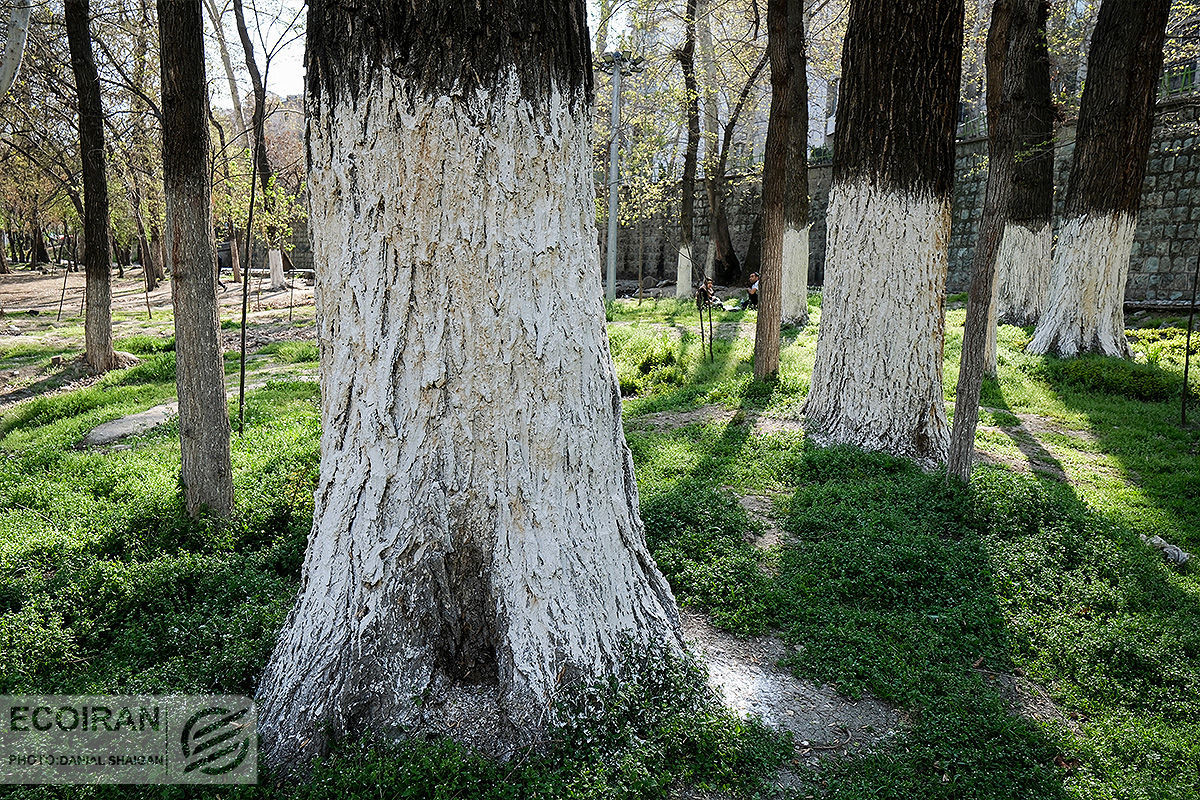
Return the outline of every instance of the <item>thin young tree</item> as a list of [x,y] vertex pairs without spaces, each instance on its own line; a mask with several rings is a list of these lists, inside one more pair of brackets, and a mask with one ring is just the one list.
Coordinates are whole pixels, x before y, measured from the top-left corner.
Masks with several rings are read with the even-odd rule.
[[538,736],[561,687],[622,674],[640,650],[678,647],[678,613],[670,590],[647,551],[601,303],[590,163],[591,61],[584,0],[489,3],[432,2],[354,6],[317,0],[309,5],[307,67],[309,172],[322,388],[320,481],[300,591],[260,684],[260,730],[267,763],[287,770],[325,748],[334,736],[401,727],[498,731],[487,743],[496,750]]
[[[246,19],[242,0],[232,0],[236,24],[252,86],[254,105],[251,116],[251,132],[253,139],[253,154],[263,199],[263,210],[269,215],[274,209],[276,192],[274,190],[275,172],[267,151],[265,127],[266,121],[266,81],[264,73],[259,67]],[[268,260],[271,290],[286,288],[285,269],[286,254],[281,246],[278,229],[273,225],[267,229],[268,247]],[[269,71],[271,60],[277,55],[282,39],[273,47],[265,48],[264,56]],[[245,267],[250,270],[250,263]]]
[[170,264],[176,341],[176,366],[181,448],[181,479],[188,513],[194,516],[204,511],[223,517],[231,512],[233,496],[230,448],[231,430],[226,399],[218,314],[208,158],[196,155],[209,153],[204,37],[201,0],[157,0],[161,58],[163,169],[166,200],[166,247]]
[[1025,83],[1022,91],[1013,98],[1012,112],[1014,117],[1016,143],[1013,182],[1004,229],[996,262],[996,303],[993,316],[996,321],[1020,326],[1037,324],[1046,298],[1052,261],[1053,234],[1051,225],[1054,185],[1054,109],[1052,101],[1050,61],[1046,31],[1049,15],[1049,1],[1037,6],[1038,18],[1035,36],[1026,39],[1030,53],[1023,58]]
[[1043,37],[1049,0],[995,0],[985,54],[988,116],[988,177],[980,229],[975,248],[955,404],[955,412],[947,471],[966,481],[972,466],[982,380],[988,365],[989,345],[994,345],[994,319],[989,312],[993,305],[997,254],[1008,229],[1007,218],[1014,191],[1019,132],[1030,127],[1022,115],[1031,113],[1034,104],[1029,100],[1028,62],[1037,58],[1039,37]]
[[784,297],[797,292],[796,264],[786,262],[798,260],[801,232],[807,217],[807,82],[805,61],[804,0],[769,0],[767,7],[768,45],[771,73],[772,94],[763,175],[763,228],[761,268],[754,360],[755,377],[760,380],[775,376],[779,371],[780,331],[785,304],[792,323],[807,321],[807,246],[803,247],[804,264],[799,293],[802,298],[803,313]]
[[84,256],[86,281],[85,360],[93,372],[103,372],[120,365],[113,347],[111,316],[111,260],[109,236],[109,204],[106,168],[101,90],[90,35],[90,14],[88,0],[68,0],[64,3],[66,28],[78,102],[79,136],[84,192]]
[[1124,330],[1124,294],[1151,136],[1170,0],[1103,0],[1092,39],[1063,218],[1055,250],[1048,301],[1027,351],[1069,357],[1092,352],[1127,358],[1132,355]]
[[954,142],[963,35],[964,0],[851,0],[836,124],[833,174],[827,214],[828,236],[821,324],[811,388],[805,408],[809,426],[818,440],[847,443],[928,461],[945,459],[949,433],[942,392],[943,314],[954,170]]
[[680,63],[685,87],[684,101],[687,118],[687,136],[681,185],[680,239],[678,247],[677,263],[676,296],[682,298],[691,297],[693,291],[695,192],[699,145],[701,134],[699,108],[699,96],[695,66],[697,0],[686,0],[684,25],[685,33],[685,44],[675,52]]

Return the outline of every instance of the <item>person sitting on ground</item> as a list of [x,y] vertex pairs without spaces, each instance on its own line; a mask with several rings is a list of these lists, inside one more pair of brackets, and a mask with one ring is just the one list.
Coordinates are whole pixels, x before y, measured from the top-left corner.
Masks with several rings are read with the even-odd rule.
[[701,284],[697,292],[697,308],[701,310],[711,307],[720,307],[721,304],[715,293],[713,281],[711,278],[706,278]]
[[759,301],[758,290],[759,274],[753,271],[749,276],[750,284],[747,297],[741,306],[741,310],[746,310],[752,308],[757,310]]

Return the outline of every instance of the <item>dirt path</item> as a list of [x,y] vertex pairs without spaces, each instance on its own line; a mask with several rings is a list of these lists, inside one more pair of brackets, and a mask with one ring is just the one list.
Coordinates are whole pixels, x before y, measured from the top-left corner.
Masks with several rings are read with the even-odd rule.
[[[63,268],[55,267],[46,271],[23,269],[14,274],[0,275],[0,305],[7,315],[18,315],[36,311],[36,316],[56,315],[62,298],[63,318],[79,315],[84,292],[85,278],[82,272],[66,274]],[[145,312],[147,304],[143,274],[140,268],[126,268],[124,278],[112,277],[112,308],[114,312]],[[301,280],[295,281],[294,294],[286,290],[270,292],[259,278],[252,278],[250,286],[250,307],[286,308],[290,297],[298,308],[312,305],[312,287]],[[240,305],[240,293],[236,285],[227,282],[218,292],[222,318],[228,318]],[[169,309],[171,305],[171,288],[168,280],[148,294],[151,311]],[[66,293],[63,297],[64,274],[66,278]]]

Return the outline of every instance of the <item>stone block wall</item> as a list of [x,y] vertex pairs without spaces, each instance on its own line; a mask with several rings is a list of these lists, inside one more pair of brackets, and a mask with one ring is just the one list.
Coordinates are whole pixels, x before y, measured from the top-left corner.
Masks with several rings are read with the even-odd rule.
[[[1182,300],[1190,296],[1192,276],[1200,248],[1200,97],[1195,96],[1159,103],[1125,298],[1130,301]],[[960,140],[956,154],[956,174],[947,291],[966,291],[986,189],[987,147],[985,138]],[[679,207],[676,203],[655,217],[620,227],[617,275],[622,279],[637,279],[640,262],[648,283],[675,280]],[[734,248],[744,263],[750,254],[761,212],[761,186],[756,182],[743,182],[731,189],[726,207]],[[810,286],[823,284],[826,235],[825,218],[832,167],[825,164],[810,166]],[[1056,193],[1056,224],[1061,217],[1063,195],[1069,175],[1075,130],[1070,124],[1059,129],[1055,160]],[[708,208],[702,185],[697,187],[694,256],[703,264],[708,246]],[[291,257],[295,265],[305,270],[313,265],[305,222],[296,224]],[[597,238],[603,270],[606,231],[598,225]],[[265,265],[266,252],[255,246],[255,265]]]

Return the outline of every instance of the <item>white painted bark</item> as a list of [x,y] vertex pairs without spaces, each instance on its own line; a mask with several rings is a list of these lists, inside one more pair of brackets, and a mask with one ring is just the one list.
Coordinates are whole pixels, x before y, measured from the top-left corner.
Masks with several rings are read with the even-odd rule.
[[836,183],[829,193],[826,277],[815,365],[805,412],[810,429],[818,442],[850,444],[929,462],[945,460],[949,435],[942,388],[944,324],[943,309],[951,214],[950,202],[880,188],[864,181]]
[[268,258],[270,277],[270,289],[274,291],[286,288],[286,280],[283,267],[282,254],[279,249],[273,248],[268,251]]
[[33,4],[31,0],[18,0],[11,13],[8,28],[7,39],[2,59],[0,59],[0,99],[4,98],[15,81],[21,64],[28,35]]
[[678,247],[676,293],[676,298],[689,298],[693,296],[692,277],[693,266],[692,262],[693,246],[681,242]]
[[1052,262],[1053,234],[1049,221],[1033,229],[1021,224],[1009,222],[1005,227],[997,256],[995,285],[997,290],[994,310],[997,321],[1020,326],[1035,325],[1040,317],[1048,294]]
[[807,279],[809,263],[809,226],[799,229],[788,226],[784,230],[782,248],[782,279],[781,290],[782,294],[781,323],[802,326],[808,322]]
[[1136,217],[1132,214],[1111,212],[1077,216],[1067,220],[1061,227],[1054,256],[1048,301],[1027,350],[1034,354],[1052,354],[1070,358],[1087,352],[1129,358],[1132,353],[1125,335],[1123,307],[1129,262],[1136,226]]
[[399,80],[373,83],[370,99],[310,108],[310,196],[322,393],[321,476],[300,593],[260,685],[263,742],[271,763],[286,763],[321,750],[331,736],[397,727],[441,728],[460,739],[473,728],[493,732],[476,745],[498,752],[544,725],[554,696],[564,686],[620,672],[629,648],[679,647],[676,603],[646,548],[631,460],[622,429],[620,396],[596,289],[599,271],[592,202],[589,104],[552,95],[539,112],[521,97],[514,80],[505,89],[461,99],[417,100]]

